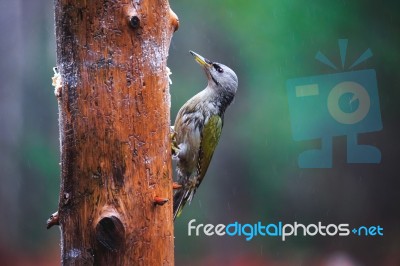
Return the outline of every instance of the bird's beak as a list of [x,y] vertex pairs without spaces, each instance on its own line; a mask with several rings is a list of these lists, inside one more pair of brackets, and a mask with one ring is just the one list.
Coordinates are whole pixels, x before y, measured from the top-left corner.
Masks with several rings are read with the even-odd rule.
[[194,57],[197,62],[206,69],[212,66],[212,62],[209,60],[196,53],[192,51],[189,51]]

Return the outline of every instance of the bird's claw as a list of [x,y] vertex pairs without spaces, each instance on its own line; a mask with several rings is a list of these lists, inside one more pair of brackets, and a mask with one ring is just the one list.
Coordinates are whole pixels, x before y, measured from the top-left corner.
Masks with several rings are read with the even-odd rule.
[[176,134],[173,129],[173,127],[171,127],[170,140],[171,138],[171,151],[174,158],[178,157],[179,152],[180,150],[176,142]]

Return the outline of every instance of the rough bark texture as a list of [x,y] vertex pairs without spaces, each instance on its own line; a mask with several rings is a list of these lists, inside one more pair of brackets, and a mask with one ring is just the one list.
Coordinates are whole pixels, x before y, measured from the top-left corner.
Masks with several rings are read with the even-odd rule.
[[[59,99],[59,111],[61,154],[61,186],[59,208],[61,232],[62,261],[65,265],[174,265],[173,242],[171,157],[169,136],[170,114],[170,98],[166,62],[171,38],[178,25],[177,16],[171,11],[167,0],[128,1],[112,0],[83,1],[79,0],[55,0],[55,15],[57,50],[57,63],[62,79],[62,87]],[[156,196],[170,199],[168,203],[162,206],[153,203]]]

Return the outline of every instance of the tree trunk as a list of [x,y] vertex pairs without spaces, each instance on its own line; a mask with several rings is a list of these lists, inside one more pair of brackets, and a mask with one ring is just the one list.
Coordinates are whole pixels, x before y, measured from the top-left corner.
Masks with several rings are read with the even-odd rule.
[[[61,78],[61,89],[58,96],[61,151],[61,186],[59,208],[59,221],[61,228],[62,264],[70,265],[174,265],[174,243],[172,209],[172,185],[170,136],[170,98],[166,62],[171,38],[178,25],[177,17],[170,9],[168,0],[100,0],[96,1],[68,0],[55,0],[55,16],[57,51],[57,63]],[[161,207],[164,198],[171,200]]]

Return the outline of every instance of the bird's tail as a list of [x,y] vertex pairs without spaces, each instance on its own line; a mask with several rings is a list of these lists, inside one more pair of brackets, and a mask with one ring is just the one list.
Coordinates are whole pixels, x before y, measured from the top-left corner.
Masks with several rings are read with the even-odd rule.
[[173,200],[173,215],[174,219],[179,216],[183,209],[183,208],[188,201],[190,205],[190,202],[195,192],[195,189],[190,187],[185,187],[185,186],[175,192]]

